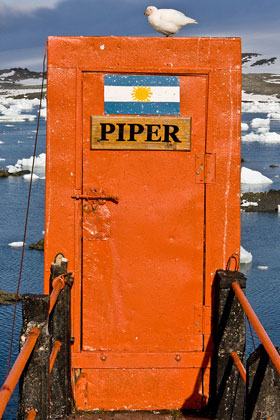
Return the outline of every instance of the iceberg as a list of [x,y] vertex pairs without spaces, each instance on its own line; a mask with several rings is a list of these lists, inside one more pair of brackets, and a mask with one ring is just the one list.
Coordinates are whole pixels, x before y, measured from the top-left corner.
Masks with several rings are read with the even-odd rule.
[[270,184],[274,182],[269,178],[265,176],[258,171],[255,171],[245,167],[242,167],[241,172],[241,184]]
[[[31,179],[31,174],[32,173],[23,175],[24,180],[26,181],[30,181]],[[41,178],[37,175],[33,173],[32,179],[33,181]]]
[[251,126],[254,128],[265,127],[269,127],[270,125],[270,119],[268,118],[264,119],[260,118],[253,118],[251,122]]
[[252,253],[251,253],[247,251],[241,246],[240,249],[240,264],[247,264],[251,263],[253,258]]
[[264,130],[265,132],[261,132],[257,133],[251,132],[248,134],[242,136],[242,141],[245,142],[251,142],[255,141],[263,143],[270,143],[268,144],[280,143],[280,134],[279,134],[275,132],[267,132]]
[[246,123],[241,123],[241,131],[247,131],[249,129],[249,125]]

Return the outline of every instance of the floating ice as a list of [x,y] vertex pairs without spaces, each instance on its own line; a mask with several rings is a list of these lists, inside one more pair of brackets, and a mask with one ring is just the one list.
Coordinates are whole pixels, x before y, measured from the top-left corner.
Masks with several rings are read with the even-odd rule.
[[264,119],[260,118],[254,118],[253,120],[252,118],[251,125],[253,128],[257,128],[268,127],[270,126],[270,119],[268,118]]
[[273,113],[269,113],[268,112],[267,117],[271,119],[276,119],[276,120],[280,119],[280,113],[275,113],[271,112]]
[[269,132],[269,130],[270,128],[265,126],[263,127],[258,127],[257,129],[257,133],[259,134],[263,134]]
[[2,141],[0,141],[0,144],[4,144],[4,142]]
[[15,173],[21,170],[21,168],[19,166],[15,165],[16,166],[12,165],[7,165],[6,167],[8,168],[8,172],[12,174],[13,173]]
[[257,113],[280,113],[280,103],[278,102],[261,102],[256,101],[252,102],[242,102],[242,112]]
[[269,132],[259,133],[249,132],[251,133],[242,136],[242,141],[245,142],[251,142],[255,141],[263,143],[280,143],[280,134],[279,134],[275,132]]
[[241,123],[241,130],[243,131],[247,131],[249,129],[249,125],[246,123]]
[[268,270],[268,266],[264,266],[260,265],[256,267],[260,270]]
[[5,161],[7,159],[3,158],[0,158],[0,161]]
[[240,249],[240,264],[247,264],[251,263],[253,258],[251,253],[247,251],[241,246]]
[[[32,112],[34,107],[39,105],[40,101],[36,98],[32,99],[23,98],[19,99],[13,97],[9,97],[1,96],[0,111],[0,122],[16,122],[33,121],[36,117],[36,113],[32,114],[32,113],[22,113],[25,112],[30,111]],[[31,93],[30,89],[26,91],[22,90],[19,92],[23,95],[25,93]],[[14,94],[15,95],[19,93],[16,91],[13,93],[11,90],[9,93],[10,95]],[[46,104],[45,99],[42,103],[42,107],[45,108]]]
[[15,247],[22,247],[24,243],[22,242],[12,242],[8,244],[8,246]]
[[[35,157],[34,167],[45,167],[46,154],[45,153],[41,153],[39,156]],[[16,165],[20,165],[22,167],[32,167],[33,160],[33,156],[29,157],[31,158],[27,158],[19,159],[16,164]]]
[[[26,181],[30,181],[31,179],[31,174],[26,174],[24,175],[23,176],[24,180]],[[33,181],[38,179],[41,178],[37,175],[33,173],[32,179]]]
[[241,184],[270,184],[274,182],[269,178],[261,174],[260,172],[252,170],[248,168],[244,167],[242,167],[241,172]]
[[[33,160],[33,156],[29,157],[31,158],[27,158],[19,159],[15,165],[9,165],[5,166],[8,168],[9,173],[14,173],[22,170],[27,168],[31,168],[32,166]],[[42,172],[45,168],[46,153],[41,153],[39,156],[35,157],[34,168]],[[26,178],[24,179],[28,179],[30,178]]]

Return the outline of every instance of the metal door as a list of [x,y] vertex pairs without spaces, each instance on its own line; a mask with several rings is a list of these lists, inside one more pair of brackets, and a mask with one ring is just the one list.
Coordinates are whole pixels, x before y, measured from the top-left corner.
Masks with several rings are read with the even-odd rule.
[[[133,372],[141,370],[141,379],[135,379],[134,383],[154,383],[156,376],[169,375],[172,367],[184,375],[185,396],[193,390],[200,370],[194,361],[203,351],[203,341],[202,328],[196,316],[203,304],[204,282],[204,239],[205,211],[204,204],[205,184],[197,179],[196,160],[205,153],[207,77],[198,75],[180,75],[180,117],[191,117],[191,151],[111,150],[90,150],[90,116],[104,116],[104,73],[84,73],[83,82],[83,186],[82,281],[82,351],[88,352],[92,378],[88,381],[94,383],[92,394],[97,395],[96,400],[104,409],[139,408],[157,407],[152,401],[153,397],[134,396],[125,398],[124,378],[120,379],[120,370],[129,369]],[[117,388],[113,397],[108,390],[113,382]],[[96,377],[102,377],[99,394]],[[200,405],[199,394],[196,403],[190,406]],[[171,406],[164,395],[166,407]],[[94,407],[94,395],[89,406]],[[161,397],[158,392],[158,405]],[[150,382],[151,372],[154,379]]]

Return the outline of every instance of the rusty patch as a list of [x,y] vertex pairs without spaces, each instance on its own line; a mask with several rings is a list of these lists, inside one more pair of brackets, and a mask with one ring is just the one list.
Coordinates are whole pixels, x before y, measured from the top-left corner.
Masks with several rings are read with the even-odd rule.
[[83,207],[83,239],[88,241],[107,240],[111,237],[111,214],[110,210],[106,204],[101,204],[92,202],[94,203],[86,203]]

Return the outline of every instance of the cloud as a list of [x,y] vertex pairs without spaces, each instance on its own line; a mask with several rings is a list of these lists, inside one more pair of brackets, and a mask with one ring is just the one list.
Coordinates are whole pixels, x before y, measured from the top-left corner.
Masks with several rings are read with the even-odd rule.
[[28,14],[33,12],[39,9],[45,8],[50,9],[54,9],[56,6],[61,0],[24,0],[26,1],[18,0],[2,0],[0,4],[0,14],[7,14],[11,12],[14,13],[21,13]]

